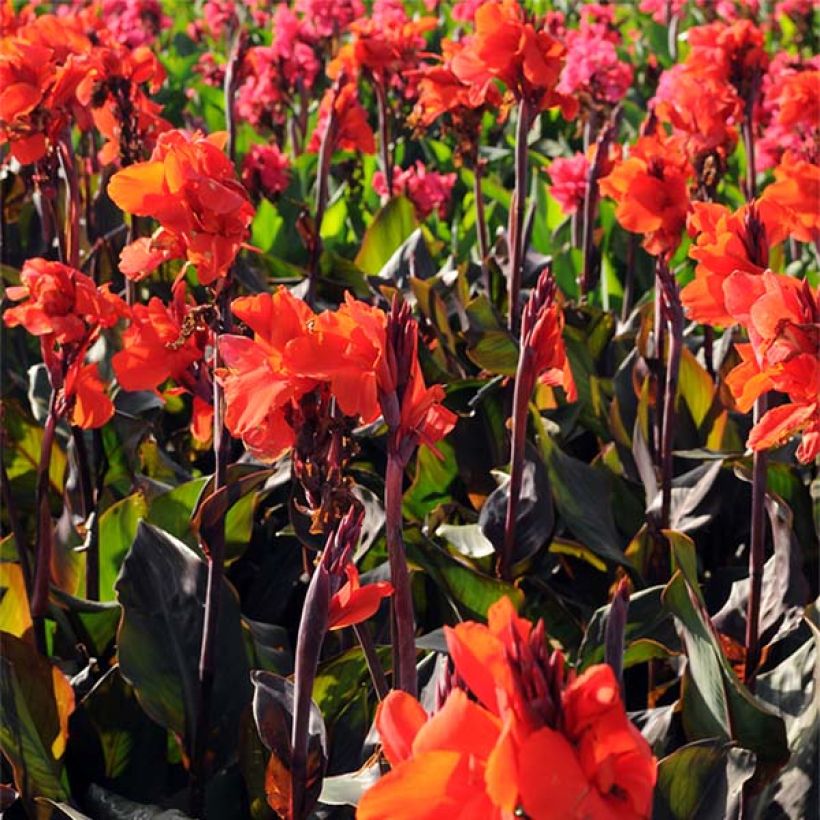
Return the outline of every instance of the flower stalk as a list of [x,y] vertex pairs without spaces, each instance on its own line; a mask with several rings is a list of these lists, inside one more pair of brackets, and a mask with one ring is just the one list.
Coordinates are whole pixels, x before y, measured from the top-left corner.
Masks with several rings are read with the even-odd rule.
[[518,119],[516,128],[515,151],[515,180],[508,225],[509,257],[508,284],[508,327],[513,333],[518,324],[519,310],[518,304],[523,271],[524,247],[524,227],[527,191],[528,136],[538,111],[523,97],[518,108]]

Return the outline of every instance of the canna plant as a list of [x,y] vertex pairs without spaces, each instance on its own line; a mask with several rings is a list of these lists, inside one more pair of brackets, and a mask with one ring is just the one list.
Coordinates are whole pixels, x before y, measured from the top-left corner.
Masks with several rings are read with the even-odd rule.
[[291,0],[272,5],[256,0],[85,0],[55,5],[0,1],[0,276],[3,280],[0,456],[0,814],[14,818],[177,816],[193,818],[642,818],[811,816],[817,803],[817,535],[812,496],[820,447],[818,62],[812,4],[692,0],[611,4],[469,0]]

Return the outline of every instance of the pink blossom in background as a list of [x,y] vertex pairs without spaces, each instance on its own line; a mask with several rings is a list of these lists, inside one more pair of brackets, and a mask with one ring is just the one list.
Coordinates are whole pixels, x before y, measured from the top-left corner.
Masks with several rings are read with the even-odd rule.
[[820,0],[780,0],[775,6],[775,17],[787,16],[793,19],[810,16],[814,10],[820,8]]
[[364,6],[361,0],[296,0],[293,10],[302,16],[302,23],[316,38],[327,38],[338,36],[355,19],[364,14]]
[[274,37],[271,47],[271,57],[278,62],[278,70],[292,89],[300,81],[305,89],[310,89],[321,69],[321,65],[311,42],[312,35],[309,29],[285,3],[278,5],[272,19]]
[[245,156],[242,167],[242,181],[248,191],[255,195],[262,195],[272,199],[287,189],[290,182],[290,161],[288,156],[280,150],[279,146],[275,144],[253,145]]
[[202,79],[205,84],[217,88],[222,88],[224,84],[225,74],[225,66],[216,62],[213,53],[206,52],[201,54],[193,69]]
[[[406,195],[413,204],[420,219],[425,219],[435,210],[442,219],[446,217],[456,177],[455,173],[442,174],[437,172],[429,171],[421,161],[417,162],[405,170],[395,169],[394,174],[392,195]],[[388,196],[386,181],[382,171],[377,171],[373,178],[373,188],[381,196]]]
[[272,47],[259,46],[248,49],[243,62],[244,78],[237,91],[235,109],[238,117],[256,127],[264,126],[269,127],[284,121],[286,100],[281,88],[276,53]]
[[459,2],[454,3],[451,14],[452,18],[457,21],[470,22],[474,20],[476,11],[487,0],[459,0]]
[[587,188],[587,178],[589,171],[589,163],[584,153],[579,152],[570,157],[554,158],[546,170],[552,182],[549,188],[550,194],[558,203],[563,213],[569,215],[575,213],[583,204]]
[[172,23],[171,18],[163,13],[159,0],[103,0],[102,9],[103,18],[107,27],[121,43],[131,48],[152,45],[161,31],[170,27]]
[[633,77],[633,69],[631,65],[619,60],[616,48],[612,41],[597,33],[577,31],[567,31],[566,40],[568,49],[565,66],[557,89],[560,93],[569,94],[586,93],[598,102],[614,104],[623,98],[631,86]]
[[679,16],[686,4],[686,0],[671,0],[671,4],[668,0],[641,0],[639,7],[640,11],[646,14],[650,14],[655,22],[665,25],[668,23],[667,15]]

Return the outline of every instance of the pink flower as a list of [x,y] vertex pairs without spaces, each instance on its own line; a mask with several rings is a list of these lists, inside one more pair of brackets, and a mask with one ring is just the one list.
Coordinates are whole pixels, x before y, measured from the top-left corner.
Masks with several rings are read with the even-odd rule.
[[[393,195],[406,195],[414,205],[419,219],[426,219],[435,209],[442,220],[446,216],[456,178],[456,173],[443,174],[428,171],[422,161],[417,161],[414,166],[394,172],[393,187]],[[381,196],[388,196],[386,182],[383,172],[379,171],[374,174],[373,181],[374,190]]]
[[364,6],[361,0],[297,0],[294,4],[294,11],[303,16],[302,24],[315,36],[321,38],[329,38],[340,35],[353,20],[364,14]]
[[271,47],[271,55],[278,63],[279,72],[292,89],[300,80],[305,89],[311,89],[321,67],[312,44],[313,35],[311,30],[286,4],[282,3],[276,7],[272,20],[274,38]]
[[244,158],[242,170],[242,181],[248,191],[255,195],[262,195],[271,199],[286,190],[290,182],[290,160],[275,143],[267,145],[253,145]]
[[615,104],[623,98],[631,85],[633,77],[632,66],[619,60],[616,48],[611,39],[607,39],[603,30],[596,28],[585,31],[567,31],[566,40],[568,50],[565,64],[557,90],[563,94],[588,94],[597,102]]
[[152,45],[161,30],[169,28],[172,23],[171,18],[164,14],[159,0],[103,0],[102,15],[107,27],[119,42],[130,48]]
[[671,0],[671,3],[666,0],[641,0],[639,7],[640,11],[646,14],[650,14],[655,22],[659,23],[664,25],[668,23],[667,15],[676,16],[680,16],[687,0]]
[[547,170],[552,183],[550,193],[560,206],[564,214],[571,215],[583,206],[587,188],[587,178],[589,171],[589,163],[584,153],[579,152],[570,157],[553,159]]
[[465,22],[473,22],[477,9],[487,0],[460,0],[453,5],[451,15],[453,20]]

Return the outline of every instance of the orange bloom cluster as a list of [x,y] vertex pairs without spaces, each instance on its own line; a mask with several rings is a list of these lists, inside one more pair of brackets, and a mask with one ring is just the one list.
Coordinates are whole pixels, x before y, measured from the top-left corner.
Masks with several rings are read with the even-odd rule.
[[367,113],[358,100],[356,85],[352,83],[346,83],[339,88],[332,87],[325,93],[320,104],[316,126],[311,137],[307,150],[311,152],[318,153],[330,127],[331,153],[336,150],[357,151],[367,154],[373,154],[376,150],[375,138],[367,118]]
[[191,429],[196,440],[203,442],[210,439],[213,414],[211,399],[211,385],[207,370],[203,366],[207,346],[212,343],[212,334],[205,323],[202,309],[197,309],[186,293],[185,282],[178,282],[173,289],[171,302],[167,305],[157,297],[152,297],[147,305],[136,305],[130,308],[130,324],[122,334],[122,349],[113,356],[112,365],[118,381],[125,390],[134,391],[148,390],[156,392],[158,387],[171,378],[181,389],[194,395]]
[[491,78],[486,78],[481,82],[466,82],[456,75],[452,65],[453,61],[465,47],[463,43],[444,40],[442,44],[443,59],[441,63],[427,66],[422,71],[418,84],[418,97],[414,114],[415,122],[422,127],[428,127],[439,117],[445,114],[450,114],[457,129],[462,120],[475,118],[474,111],[480,117],[484,110],[499,110],[502,105],[502,97],[498,88]]
[[[386,313],[347,295],[345,303],[337,310],[317,314],[283,287],[275,293],[235,299],[232,312],[254,332],[254,339],[226,334],[219,338],[219,351],[226,366],[219,375],[225,390],[227,427],[261,458],[274,459],[294,444],[294,432],[288,422],[289,411],[299,398],[315,388],[329,389],[343,415],[360,418],[363,424],[375,421],[381,414],[380,398],[395,391],[396,387],[386,353]],[[401,427],[405,435],[432,446],[451,430],[456,417],[440,404],[445,394],[441,386],[426,387],[417,359],[401,409]]]
[[735,319],[727,308],[724,286],[729,277],[737,270],[754,275],[761,275],[768,266],[770,249],[776,246],[788,236],[791,220],[787,212],[774,202],[763,199],[758,202],[746,205],[733,212],[722,204],[695,202],[689,220],[688,229],[695,238],[688,255],[698,262],[695,272],[695,278],[681,290],[681,301],[694,321],[720,326],[732,325]]
[[797,459],[810,464],[820,453],[820,310],[817,291],[813,292],[808,284],[768,270],[759,276],[737,271],[724,284],[727,306],[733,317],[747,328],[750,342],[736,347],[743,361],[726,378],[741,411],[748,413],[757,397],[771,390],[787,394],[789,402],[769,409],[752,429],[747,443],[753,450],[763,450],[780,445],[796,434],[802,432],[802,441],[797,451]]
[[146,46],[131,50],[118,42],[98,15],[95,6],[59,17],[50,14],[29,18],[22,14],[13,33],[5,36],[0,47],[0,144],[8,142],[14,157],[24,164],[39,161],[63,135],[64,130],[74,124],[85,130],[95,126],[108,141],[100,153],[100,162],[111,163],[122,157],[128,162],[135,160],[146,145],[150,146],[159,132],[170,127],[160,116],[161,107],[146,96],[140,87],[145,84],[154,93],[166,78],[158,59]]
[[538,820],[550,818],[649,818],[657,764],[645,740],[627,718],[615,677],[609,665],[596,665],[577,677],[565,671],[561,652],[547,652],[543,621],[535,625],[517,616],[509,599],[503,598],[488,610],[488,626],[469,621],[444,631],[457,676],[474,698],[461,688],[453,688],[441,709],[429,718],[420,703],[404,692],[394,691],[379,706],[375,721],[392,770],[364,794],[357,811],[358,820],[462,817],[501,818],[522,815]]
[[86,352],[99,336],[102,329],[111,327],[127,314],[126,305],[105,286],[98,288],[90,277],[75,269],[57,262],[36,258],[25,261],[21,275],[21,285],[7,288],[6,296],[20,305],[6,309],[2,318],[8,327],[22,326],[32,335],[40,337],[42,355],[47,368],[52,387],[57,393],[56,413],[70,417],[71,423],[87,429],[102,426],[111,418],[115,409],[99,378],[96,364],[84,364]]
[[688,156],[695,163],[700,156],[715,152],[725,159],[733,150],[737,140],[736,125],[742,121],[743,109],[742,102],[735,89],[713,67],[699,62],[688,61],[673,67],[662,74],[652,107],[659,121],[672,125],[673,133],[682,135]]
[[601,193],[614,199],[617,203],[616,217],[622,226],[632,232],[644,235],[643,246],[649,253],[660,256],[673,254],[679,244],[689,209],[688,181],[693,174],[679,137],[667,137],[659,131],[653,134],[641,137],[631,149],[627,158],[618,163],[609,175],[601,179],[599,183]]
[[209,136],[176,130],[161,134],[149,161],[139,163],[119,171],[109,182],[108,195],[121,209],[134,215],[154,217],[160,224],[160,230],[150,239],[142,239],[124,249],[121,270],[131,278],[139,279],[148,275],[165,260],[182,257],[196,267],[200,283],[206,286],[225,274],[248,237],[254,210],[232,164],[223,151],[227,136],[223,131]]
[[50,144],[57,140],[64,129],[72,122],[83,119],[84,112],[76,97],[76,89],[85,76],[84,58],[91,52],[91,42],[77,26],[51,15],[43,15],[18,28],[14,35],[3,39],[0,45],[0,145],[9,143],[12,155],[23,164],[36,162],[44,156]]
[[790,152],[786,152],[778,166],[774,170],[775,181],[766,188],[761,196],[762,201],[776,203],[788,211],[792,218],[790,233],[796,240],[806,242],[820,242],[820,166],[795,156]]
[[475,15],[475,34],[465,39],[463,48],[451,58],[451,66],[454,73],[462,82],[480,87],[493,79],[501,80],[517,100],[526,100],[537,112],[558,106],[567,120],[577,113],[578,101],[556,91],[565,61],[566,47],[543,28],[538,28],[528,19],[517,0],[491,0],[478,8]]

